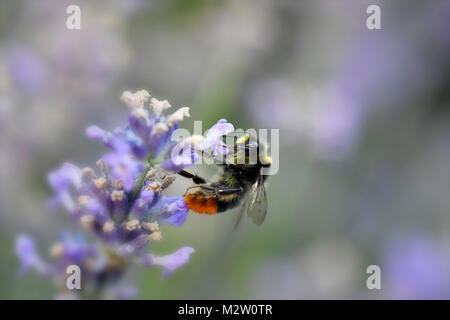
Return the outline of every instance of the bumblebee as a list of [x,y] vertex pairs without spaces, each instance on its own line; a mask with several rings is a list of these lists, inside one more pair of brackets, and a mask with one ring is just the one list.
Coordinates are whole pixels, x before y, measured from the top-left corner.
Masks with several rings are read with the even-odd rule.
[[271,159],[267,152],[267,145],[259,140],[248,135],[245,135],[237,140],[232,149],[229,147],[233,152],[231,159],[223,163],[215,163],[223,169],[215,181],[209,182],[197,175],[192,174],[183,170],[177,173],[192,180],[196,184],[188,188],[184,196],[187,206],[193,211],[200,214],[215,214],[223,212],[236,207],[242,203],[235,225],[235,229],[240,222],[243,215],[246,210],[253,221],[258,226],[262,224],[267,214],[267,199],[264,185],[267,175],[261,175],[261,169],[270,167],[271,163]]

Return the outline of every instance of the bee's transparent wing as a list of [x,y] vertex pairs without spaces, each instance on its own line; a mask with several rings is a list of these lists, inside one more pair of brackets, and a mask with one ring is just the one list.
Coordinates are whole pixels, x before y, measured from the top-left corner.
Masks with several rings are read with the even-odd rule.
[[263,176],[259,175],[257,180],[253,186],[251,187],[248,204],[248,216],[251,217],[254,223],[259,226],[263,223],[267,213],[267,198],[264,185]]
[[243,200],[236,217],[235,225],[234,226],[234,230],[236,230],[240,223],[242,219],[243,215],[246,210],[248,206],[248,195],[246,195]]

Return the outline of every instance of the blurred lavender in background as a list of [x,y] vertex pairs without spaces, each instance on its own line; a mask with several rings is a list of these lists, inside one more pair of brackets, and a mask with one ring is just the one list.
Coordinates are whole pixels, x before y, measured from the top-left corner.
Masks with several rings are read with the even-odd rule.
[[417,233],[411,236],[404,236],[399,239],[393,239],[386,251],[384,264],[386,272],[386,288],[389,292],[389,298],[398,299],[448,299],[450,296],[450,290],[448,285],[450,273],[448,272],[450,260],[448,240],[446,241],[430,239]]
[[[66,8],[72,1],[5,1],[0,6],[0,175],[1,276],[1,298],[52,298],[51,286],[31,273],[19,282],[14,276],[19,265],[12,249],[16,232],[39,235],[39,247],[49,245],[68,224],[63,216],[49,213],[43,204],[51,193],[45,182],[46,173],[67,158],[77,163],[95,163],[97,146],[81,135],[86,125],[95,124],[103,128],[117,127],[127,115],[118,101],[123,88],[152,88],[153,95],[170,97],[173,104],[191,106],[191,118],[182,124],[189,129],[193,120],[203,120],[205,129],[225,117],[238,128],[280,128],[280,172],[268,182],[269,213],[262,228],[245,225],[236,233],[231,232],[235,212],[209,217],[190,215],[182,229],[169,230],[154,249],[159,256],[185,245],[196,248],[196,258],[164,282],[159,280],[160,274],[149,269],[128,273],[140,285],[138,298],[448,298],[450,287],[448,260],[450,191],[449,26],[450,6],[447,0],[415,1],[338,1],[327,0],[237,1],[76,1],[82,11],[82,29],[76,32],[65,29]],[[366,267],[372,263],[381,266],[382,290],[366,289]],[[379,4],[382,12],[382,30],[366,29],[367,5]],[[166,196],[180,196],[191,183],[181,180],[168,191]],[[195,167],[202,175],[212,176],[215,168]]]

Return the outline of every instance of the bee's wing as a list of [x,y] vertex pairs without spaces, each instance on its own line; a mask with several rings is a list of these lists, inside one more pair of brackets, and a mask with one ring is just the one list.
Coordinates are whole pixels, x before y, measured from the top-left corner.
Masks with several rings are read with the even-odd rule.
[[267,212],[267,198],[265,190],[263,176],[259,175],[257,180],[251,188],[249,197],[248,210],[248,216],[252,218],[253,222],[258,226],[262,224],[266,216]]
[[236,217],[235,225],[234,226],[234,230],[236,230],[240,223],[243,215],[246,210],[248,206],[248,195],[246,195],[243,200],[242,203],[242,204],[239,209],[238,213]]

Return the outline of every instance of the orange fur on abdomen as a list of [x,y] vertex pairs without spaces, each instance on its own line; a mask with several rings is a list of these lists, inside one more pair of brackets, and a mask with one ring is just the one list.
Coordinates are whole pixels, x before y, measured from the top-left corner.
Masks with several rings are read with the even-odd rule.
[[185,201],[188,207],[192,210],[198,213],[205,214],[213,214],[217,213],[218,205],[218,204],[215,198],[211,197],[204,197],[204,195],[199,192],[193,192],[195,193],[190,193],[186,194],[185,199]]

